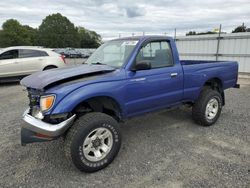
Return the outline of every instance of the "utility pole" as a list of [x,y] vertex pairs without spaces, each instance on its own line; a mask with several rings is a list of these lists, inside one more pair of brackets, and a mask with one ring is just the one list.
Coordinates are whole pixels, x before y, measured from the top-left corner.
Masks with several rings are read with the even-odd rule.
[[220,46],[221,32],[222,25],[220,24],[218,37],[217,40],[217,44],[216,57],[216,61],[218,61],[219,51]]
[[174,40],[176,40],[176,27],[174,30]]

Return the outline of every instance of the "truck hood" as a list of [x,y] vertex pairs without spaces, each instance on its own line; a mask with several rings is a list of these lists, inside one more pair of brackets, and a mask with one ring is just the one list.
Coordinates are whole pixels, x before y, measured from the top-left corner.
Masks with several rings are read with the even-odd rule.
[[26,87],[40,90],[44,90],[46,88],[50,86],[59,84],[82,78],[99,75],[114,71],[116,69],[115,68],[105,65],[92,65],[84,64],[84,65],[69,67],[54,69],[49,70],[35,73],[22,79],[20,83],[21,83],[21,85]]

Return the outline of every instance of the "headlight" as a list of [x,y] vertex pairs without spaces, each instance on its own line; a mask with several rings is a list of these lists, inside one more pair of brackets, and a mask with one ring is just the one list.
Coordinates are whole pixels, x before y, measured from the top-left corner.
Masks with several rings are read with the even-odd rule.
[[42,96],[40,99],[40,107],[41,111],[47,111],[51,109],[54,103],[55,99],[55,95],[45,95],[47,96]]

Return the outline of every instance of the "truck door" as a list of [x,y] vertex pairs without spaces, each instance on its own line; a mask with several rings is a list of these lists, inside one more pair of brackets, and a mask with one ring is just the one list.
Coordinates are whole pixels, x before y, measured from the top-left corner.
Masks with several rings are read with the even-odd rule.
[[142,70],[128,71],[128,79],[126,89],[126,103],[127,115],[130,116],[166,107],[177,103],[181,101],[183,92],[183,74],[182,69],[180,64],[175,64],[174,62],[172,53],[170,45],[168,41],[151,41],[143,45],[136,57],[134,64],[139,62],[146,61],[151,63],[151,68],[147,70]]

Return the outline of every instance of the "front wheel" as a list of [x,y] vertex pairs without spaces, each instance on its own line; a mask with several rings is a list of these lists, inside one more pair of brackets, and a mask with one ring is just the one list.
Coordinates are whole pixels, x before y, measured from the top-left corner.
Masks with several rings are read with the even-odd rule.
[[87,172],[94,172],[104,168],[110,164],[118,153],[121,145],[121,137],[119,127],[117,122],[111,117],[105,114],[93,112],[85,115],[79,118],[70,129],[67,134],[65,140],[65,152],[66,156],[79,170]]
[[194,105],[192,111],[192,116],[195,122],[199,124],[204,126],[208,126],[212,125],[216,122],[219,117],[221,113],[222,107],[222,99],[221,95],[218,91],[210,89],[204,89],[201,93]]

